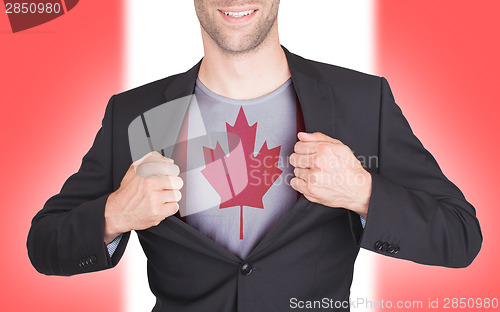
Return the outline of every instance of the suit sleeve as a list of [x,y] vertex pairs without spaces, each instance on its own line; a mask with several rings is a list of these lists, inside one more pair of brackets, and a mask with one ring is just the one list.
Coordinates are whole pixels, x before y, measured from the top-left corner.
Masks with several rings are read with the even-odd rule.
[[474,208],[455,185],[445,177],[433,156],[426,150],[412,131],[400,108],[396,104],[386,78],[381,78],[381,90],[378,170],[372,172],[372,191],[365,228],[359,236],[360,247],[393,257],[410,260],[422,264],[452,267],[466,267],[472,262],[481,248],[482,236]]
[[50,198],[39,212],[33,217],[27,240],[28,255],[32,264],[38,272],[48,275],[71,275],[111,268],[117,264],[123,253],[130,233],[125,233],[112,258],[108,253],[104,238],[104,209],[108,196],[113,190],[112,165],[112,120],[114,96],[108,102],[101,126],[90,149],[84,157],[78,172],[69,177],[58,194]]

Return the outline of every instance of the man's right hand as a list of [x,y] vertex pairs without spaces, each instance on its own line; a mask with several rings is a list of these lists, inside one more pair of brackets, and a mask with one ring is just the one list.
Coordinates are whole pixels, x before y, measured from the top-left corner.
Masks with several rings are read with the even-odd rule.
[[183,185],[183,181],[178,175],[180,172],[179,167],[175,165],[173,160],[165,157],[155,151],[147,154],[140,159],[132,163],[121,182],[120,187],[108,197],[105,208],[105,221],[104,242],[108,244],[121,234],[133,230],[143,230],[157,225],[167,217],[175,214],[179,208],[178,202],[181,198],[181,193],[179,190]]

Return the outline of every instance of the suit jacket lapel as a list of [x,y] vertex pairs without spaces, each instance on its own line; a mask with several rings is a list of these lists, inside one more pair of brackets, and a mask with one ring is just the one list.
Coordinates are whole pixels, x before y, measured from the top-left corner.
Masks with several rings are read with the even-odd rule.
[[299,99],[304,118],[305,126],[307,132],[321,132],[333,137],[335,128],[335,104],[331,88],[327,85],[321,82],[321,75],[310,66],[305,59],[289,52],[286,48],[282,47],[286,55],[294,86]]
[[172,101],[181,97],[187,96],[193,94],[194,92],[195,85],[202,59],[190,69],[184,73],[178,75],[167,87],[164,92],[165,98],[165,102]]
[[[289,52],[283,45],[282,47],[286,55],[294,87],[298,97],[303,114],[306,132],[321,132],[334,137],[334,102],[331,89],[326,85],[321,83],[319,73],[313,71],[303,58]],[[278,239],[282,235],[308,212],[313,204],[302,195],[301,195],[298,201],[264,238],[258,244],[249,255],[248,258],[257,256],[266,250],[267,248],[272,247],[272,243]]]

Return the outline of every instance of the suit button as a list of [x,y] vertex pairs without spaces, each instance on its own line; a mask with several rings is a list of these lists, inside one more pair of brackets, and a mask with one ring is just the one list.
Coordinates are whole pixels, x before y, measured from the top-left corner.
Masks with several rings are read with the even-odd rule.
[[245,263],[241,265],[240,270],[241,274],[247,276],[253,271],[253,268],[251,264],[249,263]]
[[381,250],[382,246],[382,242],[381,241],[377,241],[374,245],[375,250]]
[[89,261],[91,265],[95,265],[97,262],[97,260],[95,256],[91,256],[89,260]]
[[400,248],[398,245],[394,245],[393,248],[393,254],[397,254],[399,252]]
[[394,246],[391,244],[389,244],[387,248],[387,252],[391,254],[395,253],[394,252]]
[[388,248],[389,244],[386,242],[385,241],[382,245],[381,250],[382,251],[386,252]]
[[85,268],[87,265],[88,267],[88,265],[85,260],[87,259],[81,259],[79,265],[81,268]]

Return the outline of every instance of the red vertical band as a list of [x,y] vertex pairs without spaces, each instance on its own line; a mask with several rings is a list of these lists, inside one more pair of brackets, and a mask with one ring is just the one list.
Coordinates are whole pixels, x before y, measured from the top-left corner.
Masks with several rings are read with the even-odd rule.
[[[388,79],[395,98],[418,138],[437,160],[444,174],[459,187],[467,200],[475,207],[485,240],[478,256],[470,266],[464,269],[456,270],[417,265],[408,261],[380,258],[377,270],[377,297],[386,300],[423,300],[423,310],[429,311],[428,301],[439,299],[439,308],[443,307],[445,298],[464,298],[469,304],[476,298],[497,298],[500,272],[497,268],[500,240],[498,200],[498,179],[500,171],[496,163],[496,155],[500,155],[499,135],[500,99],[498,88],[500,65],[500,43],[498,39],[500,2],[495,0],[485,0],[472,3],[448,0],[436,1],[427,0],[415,1],[379,1],[377,7],[377,72]],[[469,311],[479,307],[468,305]],[[414,312],[420,309],[406,309]]]

